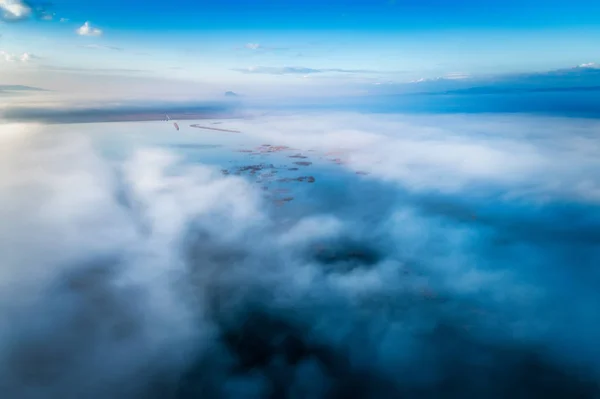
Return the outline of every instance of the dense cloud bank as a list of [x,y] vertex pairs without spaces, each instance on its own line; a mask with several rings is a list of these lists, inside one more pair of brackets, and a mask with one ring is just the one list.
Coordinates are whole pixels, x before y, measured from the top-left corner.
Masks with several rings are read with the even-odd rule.
[[314,112],[297,115],[290,113],[272,114],[249,120],[230,121],[227,126],[264,140],[305,148],[314,148],[335,151],[345,159],[349,167],[373,173],[377,178],[398,183],[406,190],[447,194],[458,194],[466,199],[472,196],[499,195],[508,199],[545,200],[600,202],[600,177],[596,172],[600,167],[599,120],[505,115],[429,115],[425,116]]
[[[600,222],[594,179],[587,185],[566,186],[566,178],[594,166],[589,145],[551,139],[535,147],[512,132],[509,141],[496,141],[497,152],[486,153],[482,139],[468,145],[455,137],[443,143],[436,129],[419,130],[428,141],[394,137],[392,128],[370,137],[358,119],[355,131],[331,133],[319,138],[303,134],[301,146],[345,140],[370,150],[354,153],[351,167],[378,156],[371,172],[382,179],[376,208],[359,186],[343,207],[335,197],[325,212],[287,219],[273,217],[255,188],[238,177],[224,177],[210,167],[186,164],[170,152],[157,148],[140,149],[123,162],[109,162],[81,135],[45,135],[28,126],[2,125],[0,153],[0,389],[8,398],[270,398],[524,397],[595,398],[600,394],[599,311],[599,238],[594,233]],[[479,164],[459,167],[447,149],[458,140],[458,148],[484,151]],[[389,144],[426,165],[426,173],[406,173],[400,155],[388,156]],[[292,123],[270,121],[270,128],[288,130],[287,140],[301,140]],[[569,168],[556,166],[547,160],[555,154],[568,154]],[[543,173],[553,173],[559,184],[549,184]],[[442,175],[436,188],[433,170]],[[515,154],[508,165],[507,153]]]

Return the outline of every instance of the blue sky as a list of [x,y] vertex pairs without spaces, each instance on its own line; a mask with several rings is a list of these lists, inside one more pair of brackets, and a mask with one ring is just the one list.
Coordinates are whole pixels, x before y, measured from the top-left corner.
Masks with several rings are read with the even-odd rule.
[[[136,83],[167,80],[201,85],[208,94],[230,89],[252,93],[285,90],[293,93],[321,91],[329,93],[358,93],[360,85],[384,82],[403,83],[446,76],[450,77],[552,70],[596,61],[600,58],[597,45],[600,40],[600,2],[588,0],[572,1],[542,0],[475,1],[407,0],[351,1],[228,0],[215,2],[183,0],[159,1],[89,1],[59,0],[45,7],[38,3],[21,3],[17,0],[2,0],[5,22],[0,25],[0,48],[5,59],[0,68],[8,81],[1,83],[36,84],[75,88],[86,82],[81,73],[114,77],[121,89],[130,75],[132,91]],[[29,8],[30,15],[14,13]],[[87,28],[77,31],[88,21]]]

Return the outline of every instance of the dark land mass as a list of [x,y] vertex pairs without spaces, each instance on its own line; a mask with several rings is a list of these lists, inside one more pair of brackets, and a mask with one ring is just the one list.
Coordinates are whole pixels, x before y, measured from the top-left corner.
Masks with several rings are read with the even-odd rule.
[[36,87],[21,85],[0,85],[0,91],[48,91],[48,90]]
[[289,158],[305,159],[308,158],[308,157],[301,154],[297,154],[289,156]]
[[429,95],[434,96],[441,95],[445,95],[494,94],[532,93],[561,92],[593,92],[600,91],[600,86],[587,86],[565,87],[505,87],[484,86],[480,87],[475,87],[463,89],[429,92],[424,92],[408,93],[408,95],[422,95],[426,96]]
[[220,104],[176,106],[169,104],[152,104],[145,106],[132,106],[97,108],[66,109],[62,108],[32,108],[18,107],[5,109],[3,118],[10,121],[40,122],[50,124],[121,122],[156,121],[164,121],[167,113],[172,120],[224,119],[242,118],[236,107]]

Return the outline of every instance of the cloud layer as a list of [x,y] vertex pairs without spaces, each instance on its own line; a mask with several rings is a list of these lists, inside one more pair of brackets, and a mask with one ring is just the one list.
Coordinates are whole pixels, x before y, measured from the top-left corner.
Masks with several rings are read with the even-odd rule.
[[[593,171],[600,166],[600,150],[592,133],[600,129],[600,124],[594,120],[549,117],[498,115],[477,116],[461,115],[431,115],[421,116],[322,112],[304,113],[297,116],[284,112],[250,120],[229,122],[233,129],[240,130],[264,140],[275,140],[294,146],[320,148],[331,151],[343,150],[344,157],[350,167],[371,172],[389,181],[394,181],[411,190],[454,193],[486,187],[491,184],[516,196],[535,194],[596,203],[600,202],[600,180]],[[564,160],[557,164],[556,159]]]
[[322,69],[316,69],[312,68],[291,66],[283,67],[254,66],[253,66],[253,67],[233,69],[235,71],[250,74],[269,74],[274,75],[297,74],[306,75],[320,73],[372,73],[375,71],[365,70],[341,69],[336,68]]
[[[309,397],[313,398],[480,397],[593,397],[599,393],[600,357],[595,343],[600,330],[597,319],[599,238],[593,233],[600,224],[599,199],[593,195],[598,148],[590,135],[598,127],[591,122],[518,118],[378,117],[348,114],[308,114],[264,117],[223,124],[237,127],[256,142],[286,143],[301,149],[338,150],[350,169],[322,170],[304,212],[269,209],[256,188],[238,177],[223,177],[217,169],[188,161],[165,149],[136,146],[123,157],[105,158],[80,130],[4,124],[0,138],[0,252],[5,254],[0,278],[0,384],[8,397],[170,398]],[[128,136],[128,128],[106,125],[94,129],[114,129],[115,138]],[[371,177],[358,178],[351,172],[370,167]]]

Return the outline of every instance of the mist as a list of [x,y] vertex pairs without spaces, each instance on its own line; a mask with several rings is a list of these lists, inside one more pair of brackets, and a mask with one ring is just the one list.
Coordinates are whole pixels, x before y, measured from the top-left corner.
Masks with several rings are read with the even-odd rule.
[[[277,115],[225,123],[258,140],[326,151],[343,149],[343,188],[323,186],[314,199],[319,205],[302,212],[274,211],[261,195],[259,188],[239,176],[222,176],[217,166],[190,162],[172,149],[142,143],[122,159],[108,159],[79,124],[59,134],[48,134],[42,125],[2,124],[0,135],[0,387],[8,398],[274,398],[523,397],[596,398],[600,393],[599,311],[600,218],[598,168],[597,123],[584,120],[500,116],[372,117],[359,114],[321,114]],[[355,171],[367,171],[369,176],[355,181]]]

